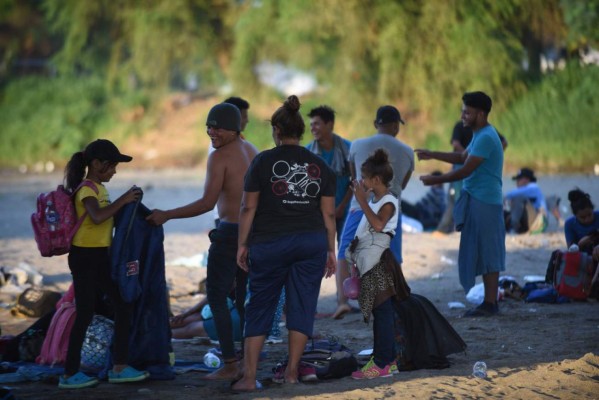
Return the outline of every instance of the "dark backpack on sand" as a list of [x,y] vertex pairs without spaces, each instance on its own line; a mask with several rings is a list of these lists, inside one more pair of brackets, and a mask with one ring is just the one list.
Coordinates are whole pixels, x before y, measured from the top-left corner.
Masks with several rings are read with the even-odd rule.
[[323,339],[325,340],[313,341],[307,345],[301,358],[300,361],[315,368],[318,379],[328,379],[341,378],[352,375],[350,374],[357,370],[358,364],[357,360],[350,349],[333,339]]
[[341,378],[352,375],[350,374],[357,370],[358,365],[357,360],[353,354],[346,350],[333,351],[329,350],[316,349],[314,350],[304,351],[300,361],[315,368],[317,377],[320,379],[328,379]]
[[[318,379],[332,379],[350,376],[352,372],[356,371],[358,366],[357,360],[350,349],[340,343],[334,338],[329,338],[315,341],[313,340],[308,343],[300,359],[300,363],[314,368]],[[278,368],[287,366],[288,358],[278,364]],[[273,368],[273,372],[276,372],[276,368]]]
[[15,306],[11,310],[11,314],[14,316],[23,316],[33,318],[39,318],[55,309],[56,304],[62,296],[60,293],[49,290],[33,288],[28,288],[18,296]]

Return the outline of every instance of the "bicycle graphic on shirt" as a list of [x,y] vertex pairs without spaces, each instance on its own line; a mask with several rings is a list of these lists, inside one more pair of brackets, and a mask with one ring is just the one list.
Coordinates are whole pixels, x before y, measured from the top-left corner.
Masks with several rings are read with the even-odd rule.
[[291,165],[285,161],[277,161],[273,166],[272,170],[273,176],[271,179],[273,194],[280,196],[290,193],[297,197],[306,197],[315,198],[320,191],[321,173],[320,168],[315,164],[304,163],[302,166],[295,163]]

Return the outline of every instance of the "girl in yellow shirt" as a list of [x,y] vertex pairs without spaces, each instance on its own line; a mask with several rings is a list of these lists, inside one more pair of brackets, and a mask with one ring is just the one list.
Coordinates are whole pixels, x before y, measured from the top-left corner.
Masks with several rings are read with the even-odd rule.
[[109,251],[112,239],[113,217],[124,205],[137,200],[141,195],[141,190],[134,186],[112,203],[103,183],[111,180],[115,173],[118,163],[131,161],[132,157],[122,154],[112,142],[104,139],[99,139],[89,144],[83,151],[73,154],[65,169],[66,189],[76,190],[84,179],[93,183],[98,191],[84,185],[76,192],[74,199],[78,217],[87,213],[81,227],[74,236],[68,258],[69,268],[71,272],[75,291],[76,317],[70,336],[64,375],[60,377],[59,388],[75,389],[96,386],[99,380],[80,371],[81,350],[87,329],[93,318],[98,292],[106,294],[114,306],[115,318],[113,357],[114,367],[108,374],[109,383],[135,382],[146,379],[149,375],[146,371],[139,371],[127,365],[128,351],[129,329],[132,312],[132,304],[128,304],[123,301],[116,283],[112,280],[110,275],[111,265]]

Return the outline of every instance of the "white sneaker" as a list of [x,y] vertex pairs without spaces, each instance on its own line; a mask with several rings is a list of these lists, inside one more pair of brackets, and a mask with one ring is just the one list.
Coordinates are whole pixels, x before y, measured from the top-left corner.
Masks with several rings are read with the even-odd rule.
[[278,344],[283,343],[283,341],[281,337],[275,336],[268,336],[266,340],[265,341],[266,344]]

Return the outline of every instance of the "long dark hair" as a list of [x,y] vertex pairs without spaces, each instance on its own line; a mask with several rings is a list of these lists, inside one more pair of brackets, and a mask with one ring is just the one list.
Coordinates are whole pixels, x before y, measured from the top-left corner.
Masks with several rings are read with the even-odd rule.
[[287,99],[282,106],[277,109],[273,114],[271,118],[271,125],[280,128],[280,136],[290,138],[301,139],[305,130],[305,123],[299,111],[301,104],[297,96],[291,94]]
[[84,178],[86,173],[86,169],[89,163],[86,161],[85,156],[83,151],[80,151],[73,154],[71,158],[67,164],[64,171],[64,181],[66,189],[72,192],[80,185]]

